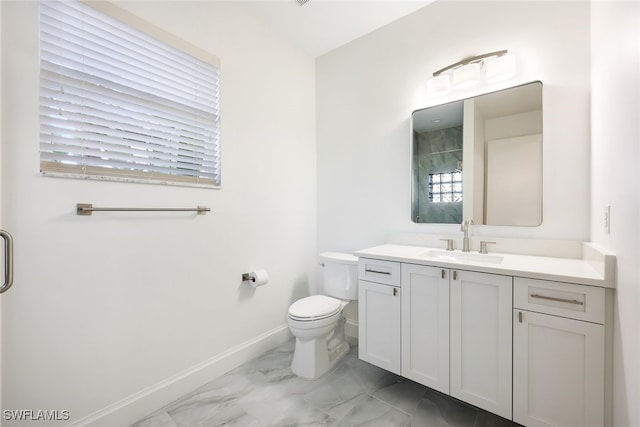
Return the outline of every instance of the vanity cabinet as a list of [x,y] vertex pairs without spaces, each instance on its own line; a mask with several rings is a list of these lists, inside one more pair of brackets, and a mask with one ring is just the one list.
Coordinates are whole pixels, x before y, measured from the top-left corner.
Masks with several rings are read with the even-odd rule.
[[512,418],[512,277],[501,275],[459,270],[451,270],[450,305],[450,394],[454,397],[506,418]]
[[396,374],[401,375],[401,310],[400,263],[377,260],[359,259],[359,299],[358,303],[359,313],[359,358]]
[[[512,277],[500,275],[367,259],[361,259],[359,275],[368,279],[359,281],[360,298],[359,309],[360,358],[395,373],[504,417],[511,418],[512,354]],[[396,266],[401,268],[396,274]]]
[[526,426],[551,426],[600,427],[605,425],[605,294],[604,288],[532,279],[516,278],[514,286],[513,334],[514,338],[513,357],[514,361],[513,420]]
[[449,280],[451,272],[447,269],[403,263],[401,270],[401,285],[402,353],[401,374],[405,377],[449,395]]
[[494,257],[472,253],[438,251],[422,247],[389,244],[359,251],[359,310],[360,358],[366,361],[527,427],[608,427],[612,425],[612,338],[615,256],[592,246],[584,245],[583,259],[500,254]]

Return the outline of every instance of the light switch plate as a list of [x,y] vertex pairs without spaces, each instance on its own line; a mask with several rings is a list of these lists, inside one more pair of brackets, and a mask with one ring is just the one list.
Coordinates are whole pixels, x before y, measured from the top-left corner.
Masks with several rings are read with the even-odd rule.
[[604,230],[606,234],[610,234],[611,228],[611,205],[605,205],[604,210]]

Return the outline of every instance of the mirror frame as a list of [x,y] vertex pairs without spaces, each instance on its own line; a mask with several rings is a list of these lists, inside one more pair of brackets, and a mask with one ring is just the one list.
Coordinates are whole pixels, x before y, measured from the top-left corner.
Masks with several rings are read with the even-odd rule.
[[[543,224],[543,213],[544,193],[543,189],[544,169],[543,165],[544,141],[543,135],[544,123],[543,116],[544,94],[544,86],[541,80],[537,80],[505,88],[490,92],[480,93],[476,95],[464,98],[452,100],[441,104],[437,104],[414,110],[410,116],[410,203],[410,212],[411,222],[417,224],[456,224],[453,222],[419,222],[415,220],[416,191],[420,191],[416,188],[416,142],[414,137],[415,131],[415,122],[414,118],[417,113],[434,108],[441,107],[451,107],[469,100],[476,99],[495,94],[532,85],[539,85],[540,96],[539,103],[540,108],[539,143],[539,175],[537,176],[539,188],[539,198],[535,207],[538,223],[516,224],[518,223],[494,224],[485,224],[485,220],[487,211],[486,202],[486,193],[482,197],[482,222],[478,221],[476,225],[507,226],[530,227],[537,227]],[[462,206],[462,220],[468,219],[465,214],[469,209],[465,207],[463,197]],[[483,183],[483,187],[486,187],[487,177],[486,171],[484,172]],[[463,176],[463,194],[465,194],[464,178]],[[486,161],[486,146],[485,148],[485,163]],[[467,143],[463,142],[463,149]],[[446,126],[441,129],[448,128]],[[537,111],[532,109],[530,111]]]

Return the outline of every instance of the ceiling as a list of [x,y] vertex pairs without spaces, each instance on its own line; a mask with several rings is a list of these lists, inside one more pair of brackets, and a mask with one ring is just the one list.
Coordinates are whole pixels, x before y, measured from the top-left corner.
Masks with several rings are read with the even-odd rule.
[[435,0],[310,0],[300,7],[297,0],[241,0],[242,4],[253,14],[294,44],[300,47],[315,58],[390,23],[427,5]]

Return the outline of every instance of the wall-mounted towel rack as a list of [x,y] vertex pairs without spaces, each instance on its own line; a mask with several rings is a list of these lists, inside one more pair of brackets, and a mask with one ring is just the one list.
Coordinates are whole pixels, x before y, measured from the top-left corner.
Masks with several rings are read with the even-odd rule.
[[135,212],[172,212],[176,211],[185,212],[197,212],[198,215],[204,215],[212,210],[208,207],[202,206],[198,206],[195,208],[115,208],[95,207],[91,204],[83,203],[77,203],[77,215],[91,215],[95,211],[112,211]]

